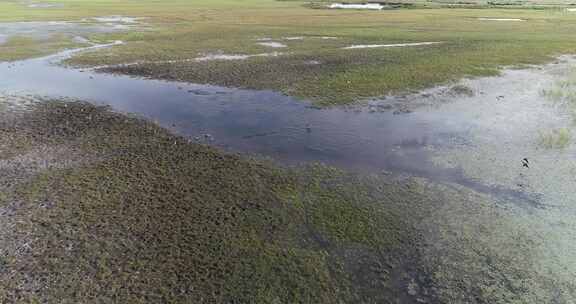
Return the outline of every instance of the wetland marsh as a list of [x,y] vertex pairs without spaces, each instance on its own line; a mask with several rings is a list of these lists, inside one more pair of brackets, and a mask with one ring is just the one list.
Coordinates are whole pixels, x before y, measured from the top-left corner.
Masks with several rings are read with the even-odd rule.
[[576,196],[574,84],[575,48],[570,38],[576,23],[567,3],[536,2],[471,4],[437,2],[381,3],[379,10],[330,9],[332,2],[253,0],[183,1],[91,1],[69,0],[36,2],[13,0],[0,3],[0,303],[574,303],[576,299]]

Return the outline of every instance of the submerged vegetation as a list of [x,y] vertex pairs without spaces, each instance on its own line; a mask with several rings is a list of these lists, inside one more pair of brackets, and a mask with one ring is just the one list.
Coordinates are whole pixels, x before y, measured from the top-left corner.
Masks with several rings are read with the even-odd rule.
[[548,149],[566,149],[572,142],[572,131],[571,131],[576,124],[576,72],[573,68],[560,77],[561,79],[555,82],[552,88],[541,90],[540,95],[561,108],[561,110],[569,115],[571,119],[572,126],[541,132],[539,136],[539,145]]
[[457,84],[459,85],[454,85],[454,86],[450,88],[449,93],[450,94],[458,96],[464,96],[471,97],[475,95],[475,93],[473,89],[468,86],[461,84]]
[[566,128],[561,128],[541,133],[539,140],[541,146],[545,148],[552,149],[562,149],[567,147],[570,145],[572,136],[570,129]]
[[[572,121],[572,125],[576,127],[576,70],[571,69],[564,75],[562,75],[560,80],[556,81],[553,87],[549,89],[545,89],[540,92],[540,95],[548,100],[561,107],[563,111],[567,112],[570,116]],[[555,132],[560,138],[563,143],[566,138],[570,138],[569,134],[565,131],[561,132]],[[543,137],[550,137],[550,133],[549,135]]]

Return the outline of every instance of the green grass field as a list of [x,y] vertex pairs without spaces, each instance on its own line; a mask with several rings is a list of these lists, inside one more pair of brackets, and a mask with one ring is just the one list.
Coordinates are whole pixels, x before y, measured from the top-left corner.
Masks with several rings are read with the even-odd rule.
[[[151,77],[246,88],[278,90],[290,95],[311,99],[322,104],[342,104],[393,93],[402,93],[452,81],[464,77],[496,74],[500,67],[544,62],[556,55],[575,52],[575,47],[571,40],[572,34],[576,29],[576,13],[569,13],[561,6],[536,9],[518,7],[504,8],[462,9],[418,7],[413,9],[374,11],[311,9],[302,1],[251,0],[247,1],[151,1],[58,1],[63,7],[44,9],[31,9],[14,2],[0,4],[0,21],[35,20],[75,20],[90,16],[120,15],[146,18],[144,22],[153,29],[93,36],[98,40],[125,40],[127,45],[78,56],[68,62],[73,65],[94,66],[139,62],[144,63],[127,67],[113,67],[107,71]],[[285,54],[277,57],[256,57],[245,60],[192,62],[188,60],[208,54],[260,54],[280,51]],[[436,45],[407,47],[345,50],[340,48],[355,44],[385,44],[427,42],[443,42]],[[265,37],[272,38],[288,47],[276,49],[258,45],[256,39]],[[477,18],[521,18],[524,22],[488,21]],[[282,40],[286,37],[304,37],[304,40]],[[339,39],[320,39],[327,36]]]

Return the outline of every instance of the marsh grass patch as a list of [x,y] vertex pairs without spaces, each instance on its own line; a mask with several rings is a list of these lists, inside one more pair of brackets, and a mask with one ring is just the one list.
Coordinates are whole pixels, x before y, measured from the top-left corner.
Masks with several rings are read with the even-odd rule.
[[557,129],[548,131],[540,133],[538,142],[541,147],[548,149],[564,149],[568,147],[571,143],[572,137],[572,133],[570,129],[566,128]]
[[461,96],[472,97],[475,95],[475,91],[470,87],[466,85],[462,84],[452,86],[448,91],[448,94],[456,96]]
[[561,79],[556,81],[551,88],[540,90],[540,96],[562,107],[564,111],[568,113],[572,119],[573,125],[576,125],[576,72],[572,69],[565,75],[561,76]]
[[[3,170],[14,175],[9,186],[0,180],[0,260],[7,271],[0,271],[0,300],[7,302],[35,301],[40,302],[194,302],[259,303],[372,303],[418,303],[418,299],[433,303],[463,298],[472,303],[506,303],[514,297],[549,299],[550,278],[545,277],[535,293],[525,293],[521,282],[534,282],[540,278],[529,265],[530,245],[516,232],[491,240],[493,227],[509,232],[508,221],[490,202],[483,199],[480,206],[468,190],[434,186],[415,179],[397,180],[380,175],[359,175],[321,164],[310,164],[299,167],[279,167],[269,161],[226,153],[205,145],[198,145],[144,120],[78,101],[45,100],[21,107],[13,112],[2,112],[0,144],[10,153],[0,155],[3,169],[30,159],[32,164],[42,164],[37,158],[57,154],[65,160],[73,155],[90,158],[89,162],[70,162],[65,166],[39,166],[33,171]],[[523,246],[501,253],[498,246],[510,244],[510,238]],[[53,153],[36,153],[39,147],[52,147]],[[496,213],[499,219],[495,227],[491,221]]]
[[[49,154],[30,153],[41,147],[67,147],[92,160],[88,162],[69,162],[67,166],[39,166],[30,174],[18,176],[10,187],[0,183],[3,195],[0,208],[10,208],[10,216],[2,222],[18,227],[0,234],[0,243],[7,244],[0,255],[9,271],[0,272],[0,279],[9,283],[0,287],[2,301],[107,301],[114,299],[126,302],[151,301],[185,302],[210,300],[215,302],[268,303],[276,301],[330,303],[342,301],[351,303],[400,297],[404,291],[391,285],[397,267],[407,251],[415,254],[412,247],[419,236],[412,222],[427,199],[412,188],[374,177],[363,177],[318,164],[300,168],[280,168],[268,162],[225,153],[207,146],[194,144],[151,123],[82,102],[46,100],[6,114],[13,118],[2,122],[3,146],[12,153],[2,155],[2,170],[11,164],[17,165],[27,155],[34,155],[33,163],[41,163]],[[367,286],[353,280],[353,272],[363,273]],[[72,154],[63,152],[60,156],[68,159]]]

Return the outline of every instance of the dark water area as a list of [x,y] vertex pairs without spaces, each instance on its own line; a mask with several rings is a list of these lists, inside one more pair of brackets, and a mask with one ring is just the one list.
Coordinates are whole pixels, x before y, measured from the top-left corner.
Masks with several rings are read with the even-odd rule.
[[[430,154],[454,143],[466,144],[467,124],[450,114],[435,110],[428,110],[399,114],[370,111],[363,107],[318,109],[307,102],[271,91],[259,91],[225,88],[213,86],[161,81],[98,73],[88,70],[69,69],[54,64],[74,52],[65,52],[57,55],[11,63],[0,63],[0,94],[74,98],[98,104],[110,105],[116,111],[135,114],[154,121],[178,134],[199,142],[214,145],[230,151],[266,156],[284,164],[296,164],[316,161],[356,171],[378,173],[385,171],[431,178],[436,181],[454,182],[487,192],[496,190],[465,178],[459,169],[439,168],[429,161]],[[503,191],[506,196],[515,196],[521,193]]]

